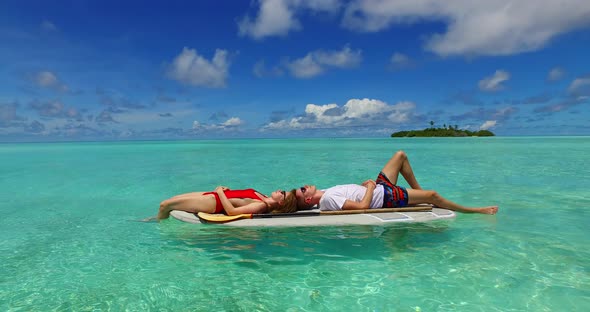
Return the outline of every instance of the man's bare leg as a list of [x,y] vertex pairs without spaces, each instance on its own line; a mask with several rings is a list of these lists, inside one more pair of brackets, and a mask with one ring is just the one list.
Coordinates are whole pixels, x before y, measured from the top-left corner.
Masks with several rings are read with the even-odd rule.
[[412,189],[423,190],[415,177],[407,156],[406,153],[400,150],[394,154],[386,164],[382,170],[382,171],[389,179],[396,186],[399,173],[401,173],[404,178]]
[[424,190],[407,189],[409,202],[408,200],[408,205],[413,205],[425,203],[432,204],[438,207],[461,212],[468,213],[496,214],[498,210],[498,206],[472,207],[466,207],[455,203],[440,196],[436,191]]

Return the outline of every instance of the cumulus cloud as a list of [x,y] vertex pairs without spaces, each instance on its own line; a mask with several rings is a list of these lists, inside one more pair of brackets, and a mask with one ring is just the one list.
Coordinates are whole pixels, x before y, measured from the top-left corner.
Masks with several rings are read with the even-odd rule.
[[340,5],[338,0],[258,0],[259,8],[256,17],[245,16],[238,22],[239,36],[248,36],[255,39],[260,39],[271,36],[286,36],[289,32],[299,30],[303,27],[295,15],[301,10],[306,9],[313,11],[328,12],[333,12],[338,10]]
[[510,79],[510,73],[506,71],[502,70],[496,70],[496,72],[491,76],[485,78],[479,81],[479,86],[480,90],[488,92],[492,92],[497,91],[504,89],[502,83]]
[[590,96],[569,96],[556,103],[554,103],[537,108],[533,111],[536,113],[547,114],[556,113],[567,110],[573,107],[584,104],[590,104]]
[[572,81],[572,82],[569,86],[567,91],[569,95],[574,96],[590,96],[590,75],[587,76],[578,78]]
[[390,58],[390,64],[393,69],[401,69],[409,67],[413,64],[410,58],[406,55],[401,53],[395,52]]
[[299,78],[311,78],[321,74],[331,67],[334,68],[351,68],[359,65],[362,60],[361,51],[357,50],[353,51],[347,46],[338,51],[329,51],[319,50],[308,53],[305,57],[284,64],[292,76]]
[[101,88],[97,88],[96,93],[99,97],[99,102],[103,105],[108,106],[111,113],[120,113],[124,112],[129,109],[143,109],[147,108],[147,106],[139,102],[129,98],[123,94],[114,90],[106,90]]
[[493,127],[496,126],[497,122],[496,120],[489,120],[485,122],[480,126],[480,130],[488,130]]
[[204,124],[197,121],[193,121],[193,130],[198,131],[225,130],[223,131],[235,130],[239,128],[239,126],[243,125],[244,123],[240,118],[236,117],[232,117],[221,123],[213,124]]
[[61,82],[59,78],[52,72],[48,71],[40,71],[33,76],[33,81],[37,86],[54,90],[60,92],[68,92],[69,90],[68,86]]
[[81,121],[84,119],[81,113],[76,109],[72,107],[66,107],[62,102],[57,100],[44,101],[35,100],[29,103],[29,108],[37,112],[39,116],[47,118],[62,118]]
[[428,0],[356,0],[348,1],[326,0],[257,0],[258,11],[255,17],[244,16],[238,23],[240,35],[259,39],[270,36],[283,36],[303,28],[298,16],[306,12],[314,13],[319,12],[343,13],[341,23],[345,28],[361,32],[375,32],[384,30],[394,25],[403,25],[427,22],[440,22],[446,25],[444,32],[426,34],[425,48],[441,56],[462,55],[476,56],[481,55],[507,55],[538,50],[558,35],[590,25],[590,2],[583,0],[544,1],[532,0],[513,1],[509,0],[483,1],[460,0],[450,1]]
[[242,125],[243,123],[241,119],[236,117],[233,117],[229,119],[220,125],[224,126],[222,127],[236,127]]
[[426,49],[442,56],[457,55],[507,55],[540,49],[554,37],[569,31],[590,25],[590,2],[583,0],[546,1],[528,0],[514,1],[508,0],[486,1],[475,1],[465,0],[451,1],[425,0],[420,1],[406,0],[385,1],[381,0],[357,0],[351,2],[345,9],[343,25],[351,30],[370,32],[383,30],[395,24],[409,24],[429,21],[444,22],[447,26],[445,32],[431,35],[426,42]]
[[208,60],[198,54],[196,50],[185,47],[182,51],[173,61],[168,67],[167,74],[169,78],[191,86],[199,86],[215,88],[225,87],[230,63],[228,59],[228,51],[217,49],[211,61]]
[[25,119],[17,114],[17,107],[20,106],[16,103],[0,103],[0,128],[4,128],[17,126],[22,124]]
[[564,69],[560,67],[555,67],[549,71],[547,78],[547,80],[552,82],[560,80],[564,77],[566,73]]
[[380,124],[384,122],[395,123],[404,123],[409,122],[414,115],[415,108],[415,104],[411,102],[400,102],[394,105],[388,104],[379,100],[366,99],[350,99],[343,107],[333,103],[324,105],[307,104],[304,115],[292,118],[289,120],[284,119],[271,122],[264,127],[263,130],[284,129],[304,129],[333,128],[366,125]]
[[496,111],[492,116],[493,118],[500,119],[506,119],[518,112],[518,109],[514,107],[508,106],[510,107],[501,108]]

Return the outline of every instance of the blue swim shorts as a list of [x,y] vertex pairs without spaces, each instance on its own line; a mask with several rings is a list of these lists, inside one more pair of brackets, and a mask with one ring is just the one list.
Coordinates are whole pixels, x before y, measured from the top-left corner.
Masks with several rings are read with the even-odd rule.
[[408,204],[408,195],[407,190],[403,187],[398,186],[393,184],[387,177],[383,172],[380,172],[376,180],[376,184],[382,185],[384,189],[383,208],[389,208],[406,207]]

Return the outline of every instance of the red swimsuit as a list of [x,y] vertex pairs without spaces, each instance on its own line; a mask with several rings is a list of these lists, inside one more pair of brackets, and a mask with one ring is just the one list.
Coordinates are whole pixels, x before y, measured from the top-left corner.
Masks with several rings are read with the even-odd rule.
[[[225,196],[229,199],[234,198],[245,198],[261,200],[261,199],[256,193],[255,189],[245,189],[243,190],[225,190],[224,192]],[[207,192],[202,195],[214,194],[216,202],[216,206],[215,213],[220,213],[224,211],[224,209],[218,194],[215,192]]]

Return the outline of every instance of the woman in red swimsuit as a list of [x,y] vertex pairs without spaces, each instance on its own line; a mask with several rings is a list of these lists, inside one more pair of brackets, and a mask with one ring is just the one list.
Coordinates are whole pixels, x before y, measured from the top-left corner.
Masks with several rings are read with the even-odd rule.
[[179,210],[194,213],[202,212],[213,213],[224,213],[228,215],[232,215],[258,213],[277,213],[296,212],[296,201],[295,190],[288,191],[280,190],[271,193],[269,197],[252,189],[238,190],[230,190],[228,187],[218,186],[214,192],[195,192],[178,195],[161,202],[159,212],[157,216],[158,220],[169,218],[170,211],[175,210]]

